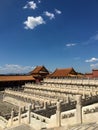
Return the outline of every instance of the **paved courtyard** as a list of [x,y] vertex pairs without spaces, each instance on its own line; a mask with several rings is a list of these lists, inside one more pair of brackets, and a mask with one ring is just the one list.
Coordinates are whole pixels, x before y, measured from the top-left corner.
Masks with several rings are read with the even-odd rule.
[[3,97],[3,92],[0,92],[0,116],[9,117],[12,109],[13,107],[16,113],[18,111],[18,107],[14,106],[13,105],[6,102],[4,102],[2,101]]

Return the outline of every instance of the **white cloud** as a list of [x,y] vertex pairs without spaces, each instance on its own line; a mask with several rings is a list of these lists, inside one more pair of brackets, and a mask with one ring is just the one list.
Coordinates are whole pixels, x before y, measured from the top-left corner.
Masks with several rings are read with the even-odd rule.
[[54,14],[47,11],[45,11],[44,13],[48,18],[49,16],[50,21],[51,20],[55,18],[55,15]]
[[98,68],[98,63],[94,64],[92,64],[89,66],[93,69]]
[[38,0],[38,3],[41,3],[41,0]]
[[61,14],[62,12],[60,10],[56,9],[55,10],[56,14]]
[[7,64],[5,65],[0,67],[0,74],[13,73],[27,73],[31,71],[32,69],[33,71],[33,67],[31,66],[24,66],[12,64]]
[[30,16],[28,16],[27,21],[24,22],[25,26],[25,29],[33,29],[37,26],[43,24],[45,24],[45,22],[41,16],[36,17]]
[[83,42],[84,45],[87,45],[95,42],[98,41],[98,34],[95,35],[91,37],[86,41]]
[[94,35],[96,36],[94,36],[90,38],[96,41],[98,40],[98,34]]
[[94,62],[98,61],[98,58],[93,57],[93,58],[90,59],[85,61],[86,62]]
[[35,10],[37,7],[36,3],[33,1],[31,1],[27,3],[23,8],[25,9],[29,8]]
[[73,43],[69,43],[65,45],[68,47],[75,46],[77,44]]

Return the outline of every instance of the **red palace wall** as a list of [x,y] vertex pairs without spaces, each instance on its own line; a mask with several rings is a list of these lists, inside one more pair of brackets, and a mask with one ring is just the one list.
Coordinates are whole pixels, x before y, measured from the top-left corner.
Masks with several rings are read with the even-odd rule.
[[93,72],[93,77],[96,77],[94,78],[98,77],[98,70],[92,70]]

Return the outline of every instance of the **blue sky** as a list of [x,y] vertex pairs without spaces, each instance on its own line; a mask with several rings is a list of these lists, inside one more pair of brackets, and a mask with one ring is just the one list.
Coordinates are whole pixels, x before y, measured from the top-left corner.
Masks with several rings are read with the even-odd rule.
[[76,71],[84,73],[89,72],[94,68],[98,69],[98,0],[35,0],[31,1],[23,0],[0,0],[0,73],[15,73],[27,72],[31,70],[38,65],[43,65],[51,71],[53,71],[57,68],[66,68],[73,67]]

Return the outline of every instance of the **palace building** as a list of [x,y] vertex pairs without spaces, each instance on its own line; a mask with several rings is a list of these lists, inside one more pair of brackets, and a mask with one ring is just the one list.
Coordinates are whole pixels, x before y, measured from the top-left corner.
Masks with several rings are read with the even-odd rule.
[[[20,130],[24,129],[29,130],[98,130],[98,79],[88,78],[82,76],[85,76],[77,72],[72,68],[58,69],[56,69],[53,73],[49,74],[49,71],[43,66],[38,66],[26,76],[7,77],[3,78],[2,76],[1,81],[12,82],[16,81],[20,82],[25,81],[25,84],[21,85],[21,89],[6,88],[2,97],[2,102],[6,103],[11,104],[18,107],[18,110],[16,111],[12,108],[9,115],[0,115],[0,130]],[[94,73],[95,78],[97,75],[97,73]]]
[[90,78],[98,78],[98,69],[94,69],[93,68],[92,73],[85,73],[85,77]]
[[37,66],[35,69],[27,74],[23,75],[0,75],[0,90],[4,90],[6,88],[20,87],[26,83],[31,82],[31,83],[34,82],[39,82],[49,74],[49,71],[43,66]]
[[76,77],[78,73],[72,68],[66,68],[62,69],[57,69],[51,74],[50,74],[49,78],[61,78],[72,77]]
[[28,73],[31,75],[37,80],[35,81],[40,81],[44,79],[42,78],[45,78],[49,73],[49,71],[43,66],[37,66],[35,69]]
[[25,76],[21,75],[16,75],[18,76],[14,75],[8,75],[10,76],[6,75],[3,75],[5,76],[0,76],[0,90],[4,90],[6,88],[10,88],[17,87],[15,88],[20,87],[22,86],[20,85],[22,85],[29,82],[35,82],[35,78],[31,75],[23,75]]

